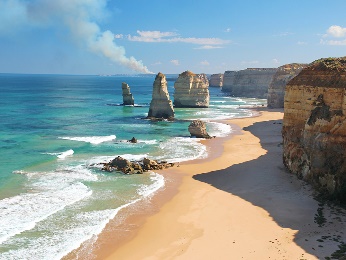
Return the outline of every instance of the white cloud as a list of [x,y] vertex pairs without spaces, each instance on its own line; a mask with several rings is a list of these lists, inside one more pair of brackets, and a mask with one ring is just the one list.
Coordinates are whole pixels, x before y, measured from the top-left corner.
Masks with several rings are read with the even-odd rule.
[[138,35],[134,36],[130,35],[127,36],[128,40],[132,41],[143,42],[148,42],[169,43],[173,43],[177,42],[194,44],[199,45],[217,46],[226,44],[231,42],[229,40],[225,40],[218,38],[200,38],[190,37],[186,38],[180,37],[177,33],[173,32],[148,31],[143,31],[137,30]]
[[272,58],[272,62],[275,64],[279,64],[280,63],[278,59],[274,58],[273,60]]
[[307,45],[307,43],[306,42],[298,41],[297,44],[300,45]]
[[116,39],[122,39],[123,38],[123,34],[115,34],[114,37]]
[[[323,39],[320,40],[320,43],[326,45],[342,46],[346,45],[346,28],[336,25],[332,25],[327,29],[327,33],[323,35]],[[325,39],[327,38],[335,38],[333,39]]]
[[170,62],[174,65],[178,66],[179,64],[180,66],[179,60],[171,60]]
[[159,65],[163,64],[159,61],[156,62],[151,65]]
[[285,37],[288,36],[295,34],[291,32],[282,32],[280,33],[273,36]]
[[209,66],[211,64],[209,62],[205,60],[205,61],[200,62],[201,65],[205,66]]
[[227,28],[227,30],[226,28],[224,32],[228,32],[227,33],[231,32],[231,28]]
[[327,31],[327,34],[330,36],[338,38],[346,37],[346,28],[340,27],[342,26],[332,25],[334,26],[330,26]]
[[222,46],[218,46],[208,45],[204,45],[204,46],[193,48],[196,49],[201,49],[206,50],[213,49],[217,49],[224,48]]

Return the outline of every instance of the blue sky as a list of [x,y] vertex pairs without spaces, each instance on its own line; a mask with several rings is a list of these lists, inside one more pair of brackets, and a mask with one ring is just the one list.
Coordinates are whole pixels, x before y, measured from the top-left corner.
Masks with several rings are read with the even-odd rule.
[[0,73],[46,73],[69,74],[113,74],[150,72],[179,73],[188,70],[198,73],[219,73],[228,70],[238,70],[250,67],[275,67],[294,62],[308,63],[323,57],[335,57],[346,56],[346,0],[295,0],[287,1],[277,0],[269,1],[261,0],[219,0],[209,1],[153,0],[147,1],[121,0],[0,0]]

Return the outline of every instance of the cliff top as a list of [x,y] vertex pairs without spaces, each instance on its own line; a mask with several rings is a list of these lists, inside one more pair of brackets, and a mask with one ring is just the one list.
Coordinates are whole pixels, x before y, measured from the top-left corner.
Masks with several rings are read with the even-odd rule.
[[306,67],[294,78],[288,82],[288,86],[298,85],[307,86],[317,87],[336,88],[346,88],[346,57],[342,57],[338,58],[325,58],[317,60],[311,63]]
[[311,63],[309,67],[311,70],[324,71],[331,71],[346,72],[346,55],[345,57],[335,58],[323,58],[315,61]]
[[184,73],[179,74],[179,76],[184,76],[182,77],[187,76],[195,76],[197,75],[192,72],[187,70],[187,71],[182,72]]
[[166,76],[162,73],[160,72],[156,75],[155,80],[158,78],[163,78]]

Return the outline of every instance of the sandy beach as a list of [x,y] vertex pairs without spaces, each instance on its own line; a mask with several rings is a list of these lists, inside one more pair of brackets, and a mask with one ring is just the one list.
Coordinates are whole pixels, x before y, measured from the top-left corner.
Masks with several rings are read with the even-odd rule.
[[98,259],[274,259],[323,259],[329,257],[341,247],[346,238],[345,226],[346,222],[346,211],[334,205],[314,199],[313,191],[311,187],[287,172],[282,163],[282,145],[281,130],[283,114],[281,110],[270,110],[262,109],[259,116],[248,118],[227,120],[234,130],[232,137],[218,138],[204,141],[208,147],[210,155],[208,159],[191,161],[165,171],[164,176],[179,176],[179,180],[175,185],[170,184],[167,191],[162,191],[152,198],[152,203],[156,206],[156,210],[148,212],[144,210],[142,215],[136,218],[136,227],[123,243],[108,241],[97,252]]

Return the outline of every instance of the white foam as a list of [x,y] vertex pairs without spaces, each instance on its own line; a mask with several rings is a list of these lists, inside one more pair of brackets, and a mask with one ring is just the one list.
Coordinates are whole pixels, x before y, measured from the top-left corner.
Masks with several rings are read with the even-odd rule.
[[60,139],[75,141],[86,142],[93,144],[99,144],[105,142],[111,141],[115,139],[116,139],[116,135],[112,135],[108,136],[96,136],[78,137],[57,137]]
[[68,156],[70,156],[74,154],[74,152],[71,148],[70,150],[68,150],[64,152],[58,154],[57,157],[60,159],[64,159]]
[[232,131],[232,129],[230,125],[218,122],[208,122],[207,125],[208,129],[208,133],[210,136],[223,137],[229,135]]
[[175,137],[159,144],[159,146],[162,151],[163,155],[155,158],[157,160],[166,160],[170,162],[178,162],[187,161],[195,159],[206,158],[208,155],[207,151],[206,146],[200,143],[198,138],[182,137]]
[[37,223],[43,220],[68,206],[77,202],[91,195],[92,191],[87,186],[79,181],[94,180],[98,178],[88,170],[80,166],[68,167],[60,169],[53,172],[21,172],[28,177],[28,186],[29,192],[0,200],[0,244],[17,234],[35,227]]
[[150,178],[153,182],[151,185],[141,185],[139,189],[137,191],[138,194],[144,197],[147,197],[152,195],[161,188],[165,185],[165,180],[163,176],[156,173],[152,172]]

